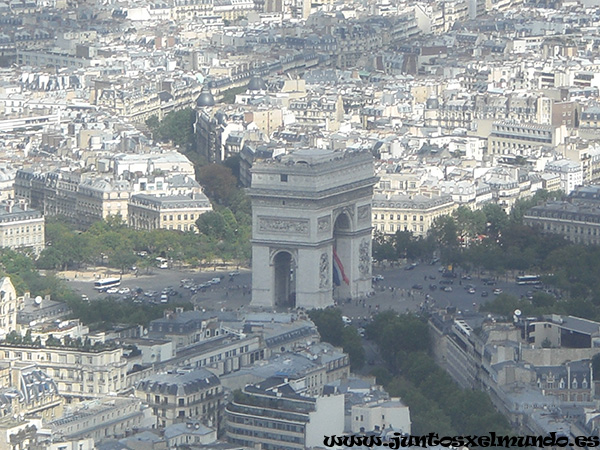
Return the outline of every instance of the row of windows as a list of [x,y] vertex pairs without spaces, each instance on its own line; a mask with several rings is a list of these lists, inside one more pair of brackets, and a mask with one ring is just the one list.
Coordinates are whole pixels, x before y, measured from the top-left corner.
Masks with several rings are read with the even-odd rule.
[[[379,214],[379,218],[384,221],[386,217],[386,214],[381,213],[383,214]],[[396,220],[401,220],[402,215],[400,214],[396,214]],[[403,221],[407,221],[409,216],[406,214],[403,215]],[[423,222],[424,221],[424,217],[425,216],[421,215],[419,217],[419,221]],[[372,219],[377,220],[378,218],[378,214],[374,214]],[[394,214],[390,214],[389,217],[390,220],[394,220]],[[417,221],[417,215],[413,215],[412,218],[413,221]]]
[[[14,241],[14,245],[16,245],[40,243],[43,241],[42,236],[37,236],[31,237],[27,236],[25,237],[19,238],[15,238]],[[10,246],[13,245],[13,238],[9,238],[5,244]]]
[[4,231],[5,236],[14,234],[27,233],[34,232],[36,231],[41,232],[42,230],[42,224],[35,226],[25,226],[14,228],[9,229]]
[[[566,384],[564,379],[561,379],[559,383],[558,384],[558,389],[564,389],[566,388]],[[588,384],[587,380],[584,379],[581,384],[581,389],[586,389],[588,388]],[[578,383],[576,379],[575,378],[572,382],[572,389],[578,389]],[[554,382],[547,382],[546,384],[546,388],[550,389],[554,389]]]
[[228,416],[228,422],[233,423],[245,424],[246,425],[263,428],[268,428],[288,431],[291,432],[301,433],[304,431],[302,426],[296,425],[291,424],[283,422],[256,418],[232,414]]
[[283,442],[287,442],[301,444],[303,443],[303,438],[296,436],[291,436],[284,434],[278,434],[245,429],[243,428],[235,428],[228,426],[227,429],[230,432],[239,435],[251,436],[257,438],[268,439]]
[[[173,221],[174,219],[174,215],[170,214],[172,215],[163,215],[163,221]],[[182,216],[183,218],[183,220],[188,220],[188,214],[178,214],[176,220],[182,220]],[[189,214],[189,218],[190,220],[194,220],[194,214]]]
[[171,224],[169,225],[163,225],[162,229],[176,230],[174,229],[181,231],[193,231],[196,227],[192,224],[184,224],[183,227],[180,223],[176,226],[175,226]]
[[[409,226],[405,224],[406,225],[397,224],[399,225],[391,224],[388,227],[388,231],[394,232],[395,231],[410,231]],[[385,232],[386,230],[385,224],[375,224],[374,227],[375,230],[381,231]],[[423,225],[419,225],[418,227],[418,231],[422,232],[424,231],[424,227]],[[415,232],[417,231],[417,225],[413,223],[412,227],[412,231]]]

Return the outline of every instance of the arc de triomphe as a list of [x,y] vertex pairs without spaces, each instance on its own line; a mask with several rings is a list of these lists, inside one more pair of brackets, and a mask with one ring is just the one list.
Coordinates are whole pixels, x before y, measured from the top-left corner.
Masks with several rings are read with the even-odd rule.
[[374,175],[373,158],[370,152],[357,152],[308,149],[297,151],[279,158],[255,164],[252,169],[252,182],[250,191],[253,218],[252,231],[252,306],[282,306],[310,308],[323,308],[333,304],[333,299],[359,298],[371,291],[371,206],[373,187],[377,180]]

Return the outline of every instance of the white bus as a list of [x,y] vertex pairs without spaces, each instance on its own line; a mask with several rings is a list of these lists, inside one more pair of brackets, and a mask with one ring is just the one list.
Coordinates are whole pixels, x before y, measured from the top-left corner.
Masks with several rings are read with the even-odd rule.
[[112,287],[120,286],[121,282],[121,278],[105,278],[94,282],[94,288],[99,291],[104,291]]
[[541,277],[538,275],[524,275],[522,276],[517,276],[516,280],[517,284],[522,285],[537,285],[541,284]]

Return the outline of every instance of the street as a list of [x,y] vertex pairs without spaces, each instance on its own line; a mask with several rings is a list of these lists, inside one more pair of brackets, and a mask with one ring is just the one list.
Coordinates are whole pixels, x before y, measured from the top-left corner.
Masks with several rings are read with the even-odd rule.
[[[494,285],[486,285],[482,279],[492,279],[491,275],[456,273],[456,278],[446,278],[442,276],[440,265],[419,264],[406,271],[405,267],[373,267],[373,276],[382,279],[373,283],[374,295],[362,301],[341,302],[337,305],[345,315],[361,323],[379,311],[392,310],[399,312],[417,311],[423,307],[438,308],[454,306],[461,311],[477,310],[481,304],[494,299],[494,289],[500,289],[504,292],[519,297],[532,290],[532,286],[516,284],[513,278],[505,277],[497,280]],[[175,294],[169,296],[169,301],[189,301],[202,308],[235,310],[248,305],[251,298],[251,270],[241,269],[237,275],[230,277],[228,271],[176,269],[162,269],[154,268],[149,275],[125,275],[119,288],[128,288],[134,292],[139,289],[147,293],[155,293],[154,297],[140,295],[143,301],[159,301],[160,294],[165,288]],[[68,278],[68,282],[76,291],[92,300],[110,296],[132,302],[131,296],[101,293],[94,289],[94,276],[80,277]],[[208,282],[216,277],[222,277],[221,283],[211,285],[194,293],[188,288],[183,287],[181,281],[188,280],[184,285],[195,286]],[[446,288],[450,292],[445,292],[441,288]]]

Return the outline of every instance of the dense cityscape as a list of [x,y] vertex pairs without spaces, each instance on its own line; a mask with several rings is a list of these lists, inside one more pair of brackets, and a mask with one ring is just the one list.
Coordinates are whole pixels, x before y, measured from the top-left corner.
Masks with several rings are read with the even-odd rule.
[[479,435],[600,436],[600,285],[600,5],[597,0],[437,0],[160,0],[0,0],[0,450],[295,450],[328,448],[326,436]]

